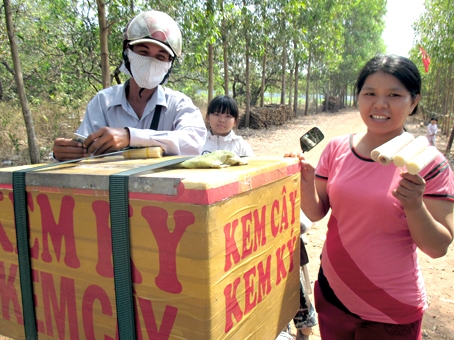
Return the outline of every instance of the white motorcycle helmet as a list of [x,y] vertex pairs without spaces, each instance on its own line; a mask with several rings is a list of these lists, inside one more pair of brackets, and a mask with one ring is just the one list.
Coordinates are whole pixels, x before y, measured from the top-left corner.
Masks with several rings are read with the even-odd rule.
[[[182,46],[182,35],[177,23],[167,14],[156,10],[151,10],[139,14],[130,21],[124,30],[123,43],[123,53],[124,65],[130,74],[131,72],[130,65],[126,51],[128,46],[143,43],[153,43],[165,49],[170,55],[172,59],[172,64],[176,57],[181,56]],[[171,71],[171,67],[161,83],[164,84],[167,80]]]

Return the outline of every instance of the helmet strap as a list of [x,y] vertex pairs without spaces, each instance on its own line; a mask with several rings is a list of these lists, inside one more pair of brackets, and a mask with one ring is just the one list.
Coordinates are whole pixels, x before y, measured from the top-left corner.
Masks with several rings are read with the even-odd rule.
[[176,58],[172,58],[171,65],[171,66],[161,82],[160,85],[164,85],[168,80],[170,76],[172,69],[175,59]]
[[126,68],[132,76],[131,66],[130,68],[130,62],[128,56],[126,52],[127,48],[129,48],[128,42],[126,41],[124,41],[123,46],[123,50],[122,54],[124,62]]

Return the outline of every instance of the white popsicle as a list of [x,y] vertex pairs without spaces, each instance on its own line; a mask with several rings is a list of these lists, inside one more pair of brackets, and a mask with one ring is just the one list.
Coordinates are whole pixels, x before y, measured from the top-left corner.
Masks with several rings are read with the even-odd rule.
[[403,148],[414,140],[414,136],[407,132],[405,132],[400,135],[383,144],[375,149],[371,153],[371,158],[375,161],[380,163],[383,165],[387,165],[391,163],[394,155]]
[[417,174],[432,161],[436,158],[438,154],[438,149],[434,146],[428,146],[427,148],[408,161],[406,165],[407,172],[413,175]]
[[410,143],[394,155],[393,162],[396,167],[402,167],[406,165],[406,163],[428,147],[429,143],[427,137],[423,136],[417,137]]
[[149,147],[125,150],[122,154],[125,159],[138,159],[155,158],[159,158],[163,157],[163,149],[160,147],[156,146],[153,146]]

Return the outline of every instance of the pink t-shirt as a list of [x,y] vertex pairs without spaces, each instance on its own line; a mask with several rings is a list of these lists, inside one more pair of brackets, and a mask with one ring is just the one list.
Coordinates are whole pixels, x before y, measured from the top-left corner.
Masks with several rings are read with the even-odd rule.
[[[332,210],[322,257],[322,265],[324,274],[337,297],[349,310],[364,319],[378,322],[403,324],[413,322],[421,318],[427,306],[423,279],[418,263],[416,248],[408,229],[404,212],[398,200],[392,196],[392,190],[398,186],[400,169],[393,165],[384,166],[357,154],[351,144],[351,136],[341,136],[330,141],[323,152],[316,170],[317,179],[327,181],[327,192]],[[436,159],[421,171],[420,175],[426,180],[425,197],[454,201],[454,182],[452,170],[441,152]]]

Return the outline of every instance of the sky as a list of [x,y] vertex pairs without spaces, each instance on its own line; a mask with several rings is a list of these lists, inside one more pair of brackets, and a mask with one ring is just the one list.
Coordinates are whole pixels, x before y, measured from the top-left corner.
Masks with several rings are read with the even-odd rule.
[[387,54],[395,54],[408,57],[408,53],[413,46],[414,34],[412,27],[413,22],[424,12],[424,0],[387,0],[387,13],[385,17],[385,28],[383,32],[382,37],[387,48]]

